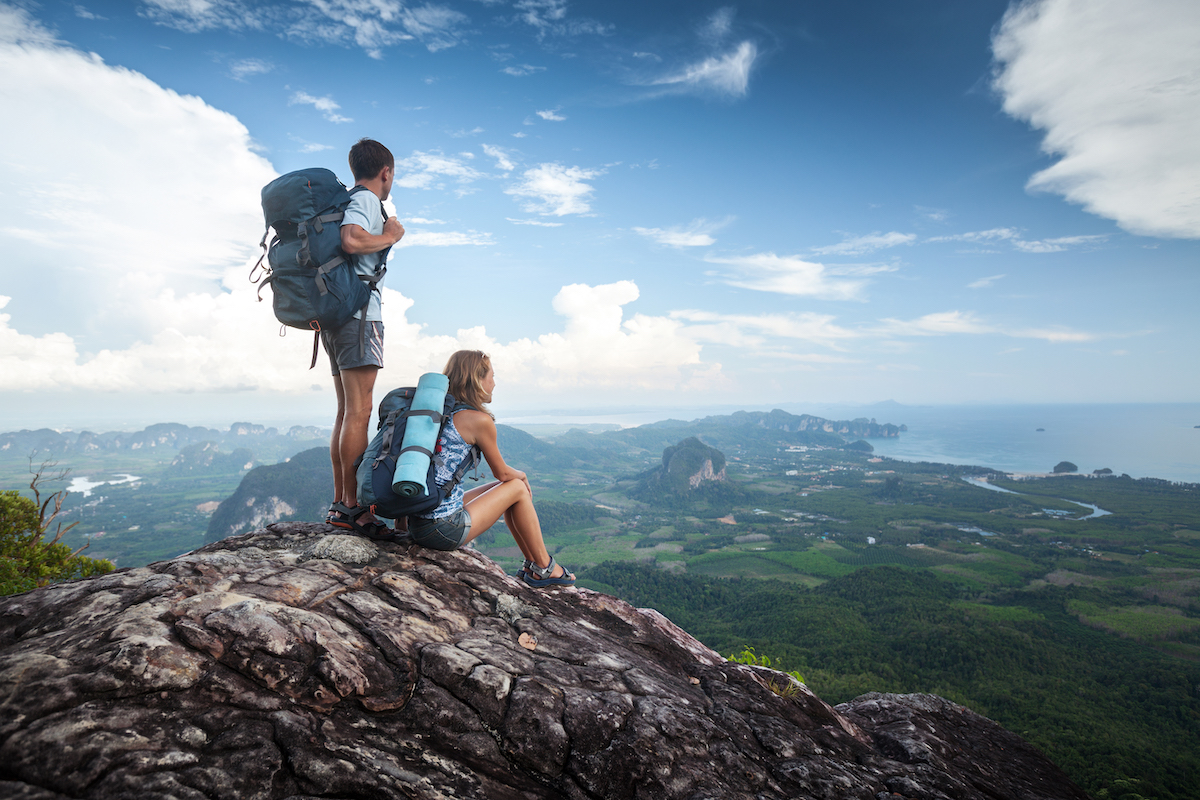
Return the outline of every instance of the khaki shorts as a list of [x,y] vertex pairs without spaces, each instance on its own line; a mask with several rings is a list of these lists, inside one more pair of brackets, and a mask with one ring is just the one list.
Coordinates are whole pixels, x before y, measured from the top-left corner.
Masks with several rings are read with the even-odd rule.
[[320,339],[330,359],[332,375],[337,376],[343,370],[367,366],[383,367],[383,323],[378,321],[368,321],[364,333],[365,345],[360,356],[360,327],[363,323],[357,319],[352,319],[338,329],[321,331]]

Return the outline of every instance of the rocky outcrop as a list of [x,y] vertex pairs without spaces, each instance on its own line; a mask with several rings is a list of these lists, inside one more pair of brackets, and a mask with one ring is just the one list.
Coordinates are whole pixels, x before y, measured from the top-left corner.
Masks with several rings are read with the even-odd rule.
[[164,562],[0,600],[0,796],[30,798],[316,798],[690,798],[874,798],[885,792],[912,798],[1086,798],[1031,746],[968,710],[930,696],[870,695],[834,709],[782,673],[727,662],[658,614],[585,589],[531,590],[473,551],[447,553],[366,542],[310,523],[282,523]]

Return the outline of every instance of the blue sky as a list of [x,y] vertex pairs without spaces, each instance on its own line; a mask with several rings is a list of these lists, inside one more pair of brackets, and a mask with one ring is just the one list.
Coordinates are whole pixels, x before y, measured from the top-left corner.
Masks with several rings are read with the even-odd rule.
[[257,192],[273,176],[305,166],[328,166],[349,182],[345,151],[361,135],[382,140],[398,158],[393,207],[409,233],[392,258],[384,301],[387,337],[382,387],[409,384],[460,346],[487,349],[497,363],[499,412],[819,403],[1174,402],[1200,399],[1196,312],[1200,227],[1200,5],[1173,1],[910,2],[710,4],[480,0],[419,4],[382,0],[241,3],[234,0],[0,4],[0,103],[9,122],[1,132],[0,393],[11,427],[125,415],[143,420],[323,419],[333,406],[327,371],[307,371],[308,337],[284,336],[245,278],[262,232]]

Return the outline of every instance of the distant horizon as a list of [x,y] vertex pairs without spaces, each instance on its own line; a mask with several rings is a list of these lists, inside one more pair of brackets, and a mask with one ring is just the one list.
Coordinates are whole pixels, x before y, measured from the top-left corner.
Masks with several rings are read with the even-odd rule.
[[[728,415],[739,411],[768,412],[777,409],[799,416],[805,414],[832,420],[843,420],[874,416],[880,424],[908,425],[904,419],[881,417],[877,413],[947,409],[966,411],[973,409],[1093,409],[1143,407],[1148,408],[1195,407],[1196,425],[1200,425],[1200,401],[1182,402],[1156,402],[986,403],[902,403],[891,399],[867,403],[835,402],[743,404],[675,405],[640,405],[534,409],[522,408],[506,409],[497,403],[491,406],[499,423],[519,427],[523,425],[590,425],[615,424],[621,427],[634,427],[673,419],[689,422],[712,416]],[[95,433],[136,432],[157,424],[180,424],[223,431],[238,423],[255,424],[285,432],[293,426],[308,426],[328,430],[332,425],[321,415],[304,418],[298,415],[263,416],[237,415],[219,417],[189,413],[152,419],[142,415],[122,421],[113,414],[72,422],[55,422],[46,417],[18,416],[14,422],[9,414],[0,420],[0,434],[29,430],[48,429],[64,433],[89,431]],[[634,423],[614,422],[613,418],[642,420]]]

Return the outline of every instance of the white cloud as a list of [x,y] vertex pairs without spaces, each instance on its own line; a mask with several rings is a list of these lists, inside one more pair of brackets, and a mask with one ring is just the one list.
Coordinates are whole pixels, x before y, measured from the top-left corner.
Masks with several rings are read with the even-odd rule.
[[250,76],[269,73],[274,70],[275,65],[268,61],[256,58],[248,58],[234,61],[230,63],[230,74],[232,78],[243,83]]
[[882,335],[901,336],[937,336],[955,334],[997,334],[1017,338],[1037,338],[1052,343],[1074,343],[1092,341],[1099,337],[1094,334],[1074,330],[1061,326],[1052,326],[1041,328],[1014,328],[994,325],[979,319],[974,313],[955,310],[928,314],[913,320],[884,319],[882,328],[876,331]]
[[992,42],[997,62],[995,85],[1004,98],[1004,111],[1045,132],[1042,149],[1061,160],[1030,178],[1029,189],[1055,192],[1134,233],[1153,236],[1200,238],[1200,45],[1200,5],[1192,0],[1154,0],[1133,4],[1116,0],[1036,0],[1011,5]]
[[[0,126],[0,246],[7,256],[0,264],[0,285],[12,299],[9,318],[27,331],[59,330],[72,337],[87,335],[85,350],[97,351],[115,340],[143,337],[153,330],[135,307],[172,285],[180,294],[211,290],[230,265],[240,265],[254,252],[263,230],[259,192],[277,173],[256,151],[248,131],[236,118],[195,98],[164,89],[137,72],[104,64],[102,59],[57,44],[22,12],[0,5],[0,73],[7,78],[2,100],[4,117],[22,120],[22,124]],[[47,312],[47,292],[54,294],[52,312]]]
[[838,244],[813,248],[813,252],[824,255],[857,255],[872,252],[880,249],[913,243],[917,238],[915,234],[905,234],[897,232],[890,232],[885,234],[875,233],[857,237],[848,238]]
[[696,219],[688,227],[676,226],[667,229],[655,228],[633,227],[634,231],[653,240],[662,245],[679,248],[687,247],[708,246],[715,244],[716,240],[711,234],[731,221],[730,219],[714,223],[704,219]]
[[1107,235],[1081,235],[1077,236],[1061,237],[1035,241],[1014,240],[1013,244],[1019,251],[1035,253],[1063,252],[1073,245],[1094,244],[1107,240]]
[[472,129],[461,129],[454,131],[447,131],[446,133],[453,138],[463,138],[477,135],[486,131],[482,127],[478,126]]
[[[154,298],[143,298],[159,324],[154,335],[122,349],[103,350],[91,358],[81,354],[73,338],[61,332],[37,337],[21,334],[9,325],[10,315],[0,313],[0,369],[7,377],[5,391],[79,390],[105,392],[227,392],[265,390],[297,394],[310,392],[316,376],[307,369],[311,339],[305,332],[292,330],[282,339],[268,302],[259,305],[241,267],[227,273],[227,293],[178,296],[169,290]],[[424,371],[439,371],[450,353],[463,347],[488,351],[507,385],[541,389],[566,389],[586,387],[634,387],[665,390],[705,389],[721,382],[720,365],[701,361],[701,345],[679,320],[636,314],[626,319],[622,307],[639,298],[637,286],[630,281],[598,286],[578,284],[563,287],[553,300],[553,309],[566,320],[561,330],[503,344],[488,335],[484,326],[460,329],[453,335],[429,335],[405,316],[414,302],[394,289],[383,288],[383,311],[386,330],[386,360],[414,378]],[[0,296],[0,310],[9,302]]]
[[858,338],[862,334],[834,324],[834,316],[813,313],[741,315],[694,310],[671,311],[670,317],[690,321],[689,333],[698,340],[738,347],[758,347],[768,338],[777,338],[799,340],[834,347],[844,340]]
[[414,151],[411,156],[396,162],[396,185],[403,188],[416,189],[445,188],[444,180],[451,180],[462,186],[471,183],[484,175],[466,164],[460,159],[434,151],[430,152]]
[[992,284],[1006,276],[1006,274],[998,274],[979,279],[968,284],[968,288],[979,289],[990,288]]
[[438,247],[471,245],[478,246],[483,246],[495,244],[491,234],[474,231],[463,232],[406,230],[405,235],[397,246],[399,248],[414,246]]
[[76,16],[83,19],[94,20],[106,20],[107,18],[96,14],[82,5],[76,4],[74,8]]
[[686,67],[676,72],[650,81],[651,85],[667,87],[681,91],[693,91],[712,92],[732,96],[746,95],[751,70],[758,53],[756,44],[745,40],[733,50],[722,56],[713,56]]
[[262,28],[270,13],[262,8],[250,8],[238,0],[144,0],[139,14],[157,23],[190,33],[194,33],[221,28],[236,30]]
[[549,222],[540,220],[532,219],[525,220],[512,218],[505,218],[511,223],[519,225],[525,225],[545,227],[561,227],[565,223],[557,222]]
[[1080,235],[1050,238],[1041,240],[1026,240],[1021,237],[1020,231],[1014,228],[997,228],[982,231],[932,237],[924,241],[931,243],[952,242],[987,243],[1009,242],[1018,251],[1030,253],[1042,253],[1061,252],[1077,245],[1097,244],[1107,240],[1107,235]]
[[732,30],[732,25],[735,14],[735,8],[726,6],[717,10],[707,18],[700,30],[701,38],[716,41],[720,41],[726,38]]
[[727,264],[738,268],[740,274],[721,278],[728,284],[752,290],[798,296],[810,296],[824,299],[845,300],[859,299],[866,282],[862,280],[841,280],[831,278],[828,269],[822,264],[806,261],[797,256],[779,256],[774,253],[763,253],[749,256],[723,257],[710,256],[705,259],[712,263]]
[[551,110],[541,110],[534,112],[545,121],[564,121],[568,118],[557,113],[558,109],[553,109]]
[[913,320],[883,319],[884,328],[881,332],[887,335],[910,336],[920,336],[958,334],[978,334],[995,332],[995,328],[982,322],[972,312],[951,311],[931,313]]
[[289,100],[289,105],[306,104],[314,106],[328,121],[336,123],[344,123],[353,122],[352,118],[345,117],[336,112],[341,108],[330,96],[318,98],[303,91],[296,91]]
[[497,168],[505,172],[509,172],[515,168],[515,164],[511,159],[508,152],[503,148],[491,145],[485,144],[481,146],[484,153],[495,160]]
[[374,58],[382,58],[384,48],[411,40],[421,41],[429,51],[434,52],[459,44],[465,36],[462,26],[470,21],[465,14],[445,6],[429,3],[419,6],[410,6],[399,0],[309,0],[302,4],[275,3],[247,4],[238,0],[143,0],[142,15],[160,24],[193,33],[222,28],[233,30],[257,29],[274,31],[298,40],[359,46]]
[[414,224],[431,224],[440,225],[447,224],[442,220],[418,217],[410,217],[404,222]]
[[1013,228],[997,228],[982,231],[932,237],[925,241],[930,242],[938,242],[961,241],[977,243],[984,243],[1008,240],[1019,238],[1019,231]]
[[590,211],[589,198],[595,188],[585,182],[603,174],[603,170],[590,170],[575,166],[565,167],[556,163],[545,163],[524,172],[524,181],[505,190],[507,194],[531,199],[523,205],[526,211],[546,215],[563,216],[569,214],[584,214]]
[[604,35],[613,31],[613,26],[587,18],[571,19],[567,17],[567,0],[517,0],[513,6],[518,13],[517,18],[533,27],[537,30],[539,39],[548,34],[561,35],[570,35],[591,34]]
[[506,74],[517,77],[523,77],[547,70],[545,67],[526,64],[522,64],[505,67],[500,71]]

